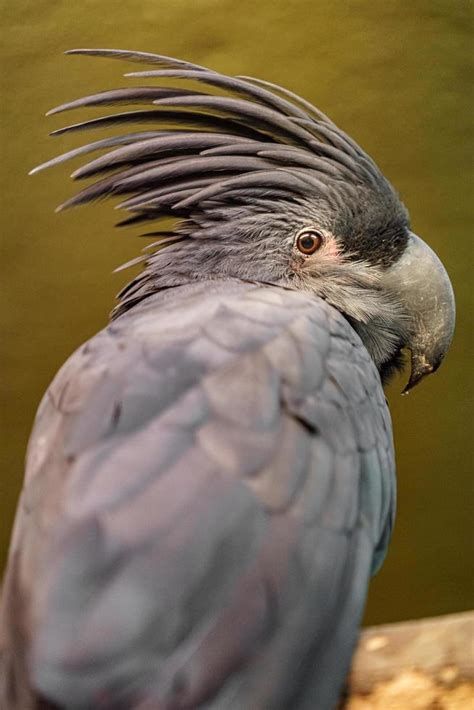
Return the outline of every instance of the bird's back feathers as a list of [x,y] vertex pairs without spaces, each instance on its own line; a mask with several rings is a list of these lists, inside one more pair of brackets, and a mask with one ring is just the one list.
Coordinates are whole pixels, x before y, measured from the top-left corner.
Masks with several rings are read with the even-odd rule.
[[[8,639],[6,661],[13,678],[9,691],[28,686],[26,662],[37,690],[55,703],[72,708],[205,708],[327,710],[335,703],[354,645],[371,569],[379,563],[393,516],[394,474],[390,422],[378,374],[356,333],[334,308],[304,293],[232,280],[194,284],[154,295],[119,318],[72,356],[54,380],[41,406],[30,443],[26,481],[19,510],[4,599],[4,636]],[[20,626],[14,610],[22,608]]]

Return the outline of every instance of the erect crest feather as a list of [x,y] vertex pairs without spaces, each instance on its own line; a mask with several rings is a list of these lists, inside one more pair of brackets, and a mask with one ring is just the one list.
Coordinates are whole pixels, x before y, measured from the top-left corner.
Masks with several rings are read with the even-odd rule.
[[[148,193],[165,186],[178,195],[184,182],[194,211],[200,202],[193,198],[192,187],[196,182],[196,197],[201,189],[203,177],[224,191],[236,176],[247,175],[253,189],[258,190],[258,174],[262,173],[264,186],[269,171],[273,171],[275,185],[280,177],[282,190],[290,189],[286,174],[306,171],[308,175],[321,174],[387,189],[387,183],[371,159],[327,117],[307,102],[281,87],[256,79],[226,76],[189,62],[151,53],[100,49],[77,49],[67,53],[106,57],[151,64],[161,69],[130,73],[126,76],[159,79],[191,80],[228,92],[225,96],[179,87],[132,87],[105,91],[66,103],[47,112],[53,114],[87,106],[112,106],[126,104],[148,104],[152,109],[122,112],[70,125],[53,132],[57,135],[79,130],[134,123],[150,123],[154,129],[108,138],[75,149],[37,167],[32,173],[92,151],[112,149],[73,173],[75,179],[115,170],[111,177],[81,192],[61,206],[66,208],[108,195],[128,193],[140,199],[125,206],[132,211],[142,211],[140,205],[147,202]],[[160,199],[153,199],[154,218],[160,217]],[[167,201],[165,213],[175,206]],[[177,196],[176,204],[183,202]],[[223,159],[216,161],[217,154]],[[184,208],[181,203],[180,217]]]
[[[354,241],[366,229],[357,212],[358,195],[364,196],[358,203],[370,204],[371,231],[376,235],[383,220],[395,243],[406,238],[397,234],[407,217],[393,190],[371,158],[324,114],[306,101],[287,90],[265,81],[246,77],[230,77],[189,62],[156,54],[103,49],[77,49],[67,53],[105,57],[153,65],[151,70],[128,73],[128,77],[161,81],[177,80],[177,87],[143,86],[107,90],[66,103],[48,112],[54,114],[82,107],[144,104],[146,108],[120,112],[69,125],[53,132],[54,135],[103,127],[145,124],[146,129],[96,141],[70,151],[35,168],[33,172],[94,151],[106,151],[76,170],[71,177],[79,179],[97,176],[97,180],[60,205],[60,210],[109,196],[125,195],[119,207],[132,214],[119,225],[132,225],[172,216],[179,218],[173,235],[180,239],[205,237],[212,222],[221,222],[235,214],[235,207],[272,212],[277,204],[281,211],[285,205],[314,204],[330,195],[331,205],[344,212],[354,234],[344,235]],[[214,93],[183,87],[182,82],[197,82]],[[162,246],[175,243],[165,232]],[[357,245],[350,243],[350,250],[357,254]]]

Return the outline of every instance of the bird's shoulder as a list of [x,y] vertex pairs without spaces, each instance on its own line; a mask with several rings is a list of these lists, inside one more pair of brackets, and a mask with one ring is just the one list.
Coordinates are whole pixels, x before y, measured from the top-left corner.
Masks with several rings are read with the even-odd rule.
[[[159,293],[112,323],[77,350],[60,370],[48,389],[39,409],[29,447],[27,479],[40,468],[56,425],[62,430],[64,453],[70,461],[100,440],[134,431],[156,417],[167,417],[195,388],[204,388],[220,416],[239,418],[240,412],[219,411],[218,395],[237,406],[246,402],[249,409],[255,412],[267,388],[261,379],[263,375],[277,377],[274,383],[280,402],[309,424],[315,423],[315,410],[321,410],[318,424],[339,449],[341,437],[323,422],[322,411],[335,407],[344,410],[351,406],[358,407],[365,402],[383,411],[385,404],[378,374],[359,338],[340,313],[322,300],[305,293],[277,287],[253,285],[238,281],[197,284]],[[359,448],[365,446],[368,433],[358,429],[354,434]],[[240,386],[228,389],[237,380]]]
[[[130,669],[110,674],[109,654],[123,653],[132,665],[142,653],[154,664],[160,656],[164,687],[180,668],[200,676],[190,698],[196,699],[224,681],[229,670],[218,670],[221,655],[229,665],[239,664],[253,643],[262,644],[277,603],[275,646],[267,661],[279,665],[277,647],[304,637],[308,599],[315,599],[314,634],[320,633],[333,591],[352,570],[346,560],[362,556],[360,579],[351,593],[358,610],[362,608],[372,556],[391,515],[393,466],[390,424],[378,374],[356,333],[337,311],[312,295],[273,286],[210,282],[155,295],[119,318],[77,351],[57,374],[40,407],[28,453],[27,473],[17,528],[17,584],[27,592],[41,579],[41,589],[32,596],[32,622],[38,682],[45,692],[56,687],[73,694],[76,680],[91,700],[101,688],[130,683]],[[247,617],[236,649],[218,634]],[[198,655],[185,660],[201,632],[203,618],[212,624]],[[133,645],[148,627],[159,629],[159,639],[150,636],[150,647]],[[83,650],[64,677],[73,642]],[[82,665],[94,656],[97,670],[89,677]],[[296,599],[297,627],[285,625]],[[199,665],[202,653],[207,654],[210,675]],[[296,596],[296,584],[308,589]],[[351,648],[352,631],[347,640],[347,654]]]
[[[290,439],[317,432],[320,448],[327,447],[329,456],[349,467],[368,469],[375,480],[390,478],[393,467],[390,419],[378,374],[360,339],[340,313],[320,299],[299,291],[234,281],[200,283],[158,293],[112,323],[75,352],[55,377],[39,408],[28,451],[23,506],[33,512],[39,528],[47,527],[58,512],[56,500],[65,481],[80,481],[92,475],[98,480],[99,461],[114,471],[111,489],[121,492],[121,478],[131,466],[141,468],[149,439],[159,432],[161,451],[187,449],[193,441],[217,466],[244,476],[282,459]],[[69,487],[80,502],[85,499],[78,485]],[[261,495],[276,496],[271,484]],[[292,428],[285,439],[282,427]],[[91,496],[99,495],[92,485]]]

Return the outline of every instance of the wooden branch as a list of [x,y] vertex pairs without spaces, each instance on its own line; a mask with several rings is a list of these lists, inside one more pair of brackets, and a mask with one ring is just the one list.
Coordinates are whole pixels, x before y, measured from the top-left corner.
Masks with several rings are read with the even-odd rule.
[[341,706],[345,710],[474,710],[474,612],[464,613],[368,628],[362,632],[349,677],[347,695]]

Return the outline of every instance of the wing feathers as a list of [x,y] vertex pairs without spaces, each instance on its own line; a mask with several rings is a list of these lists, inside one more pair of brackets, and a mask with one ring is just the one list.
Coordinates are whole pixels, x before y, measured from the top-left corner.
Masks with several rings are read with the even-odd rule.
[[[360,344],[354,356],[355,337],[348,323],[329,306],[302,293],[229,281],[176,288],[172,299],[164,292],[154,295],[94,339],[66,365],[39,415],[32,441],[27,481],[28,525],[21,525],[21,554],[41,561],[43,573],[30,579],[34,638],[31,659],[37,689],[60,705],[80,697],[77,707],[133,707],[141,701],[166,710],[204,703],[217,710],[237,702],[242,707],[311,710],[317,697],[321,710],[330,709],[343,682],[364,600],[373,550],[377,545],[376,563],[381,559],[393,495],[388,434],[361,456],[356,404],[368,403],[366,416],[383,432],[385,405],[376,370]],[[42,517],[34,502],[55,493],[58,480],[62,482],[62,507],[40,536],[34,525]],[[52,421],[58,433],[39,457],[40,437]],[[366,387],[351,388],[347,371],[360,372]],[[9,586],[20,567],[10,569]]]

